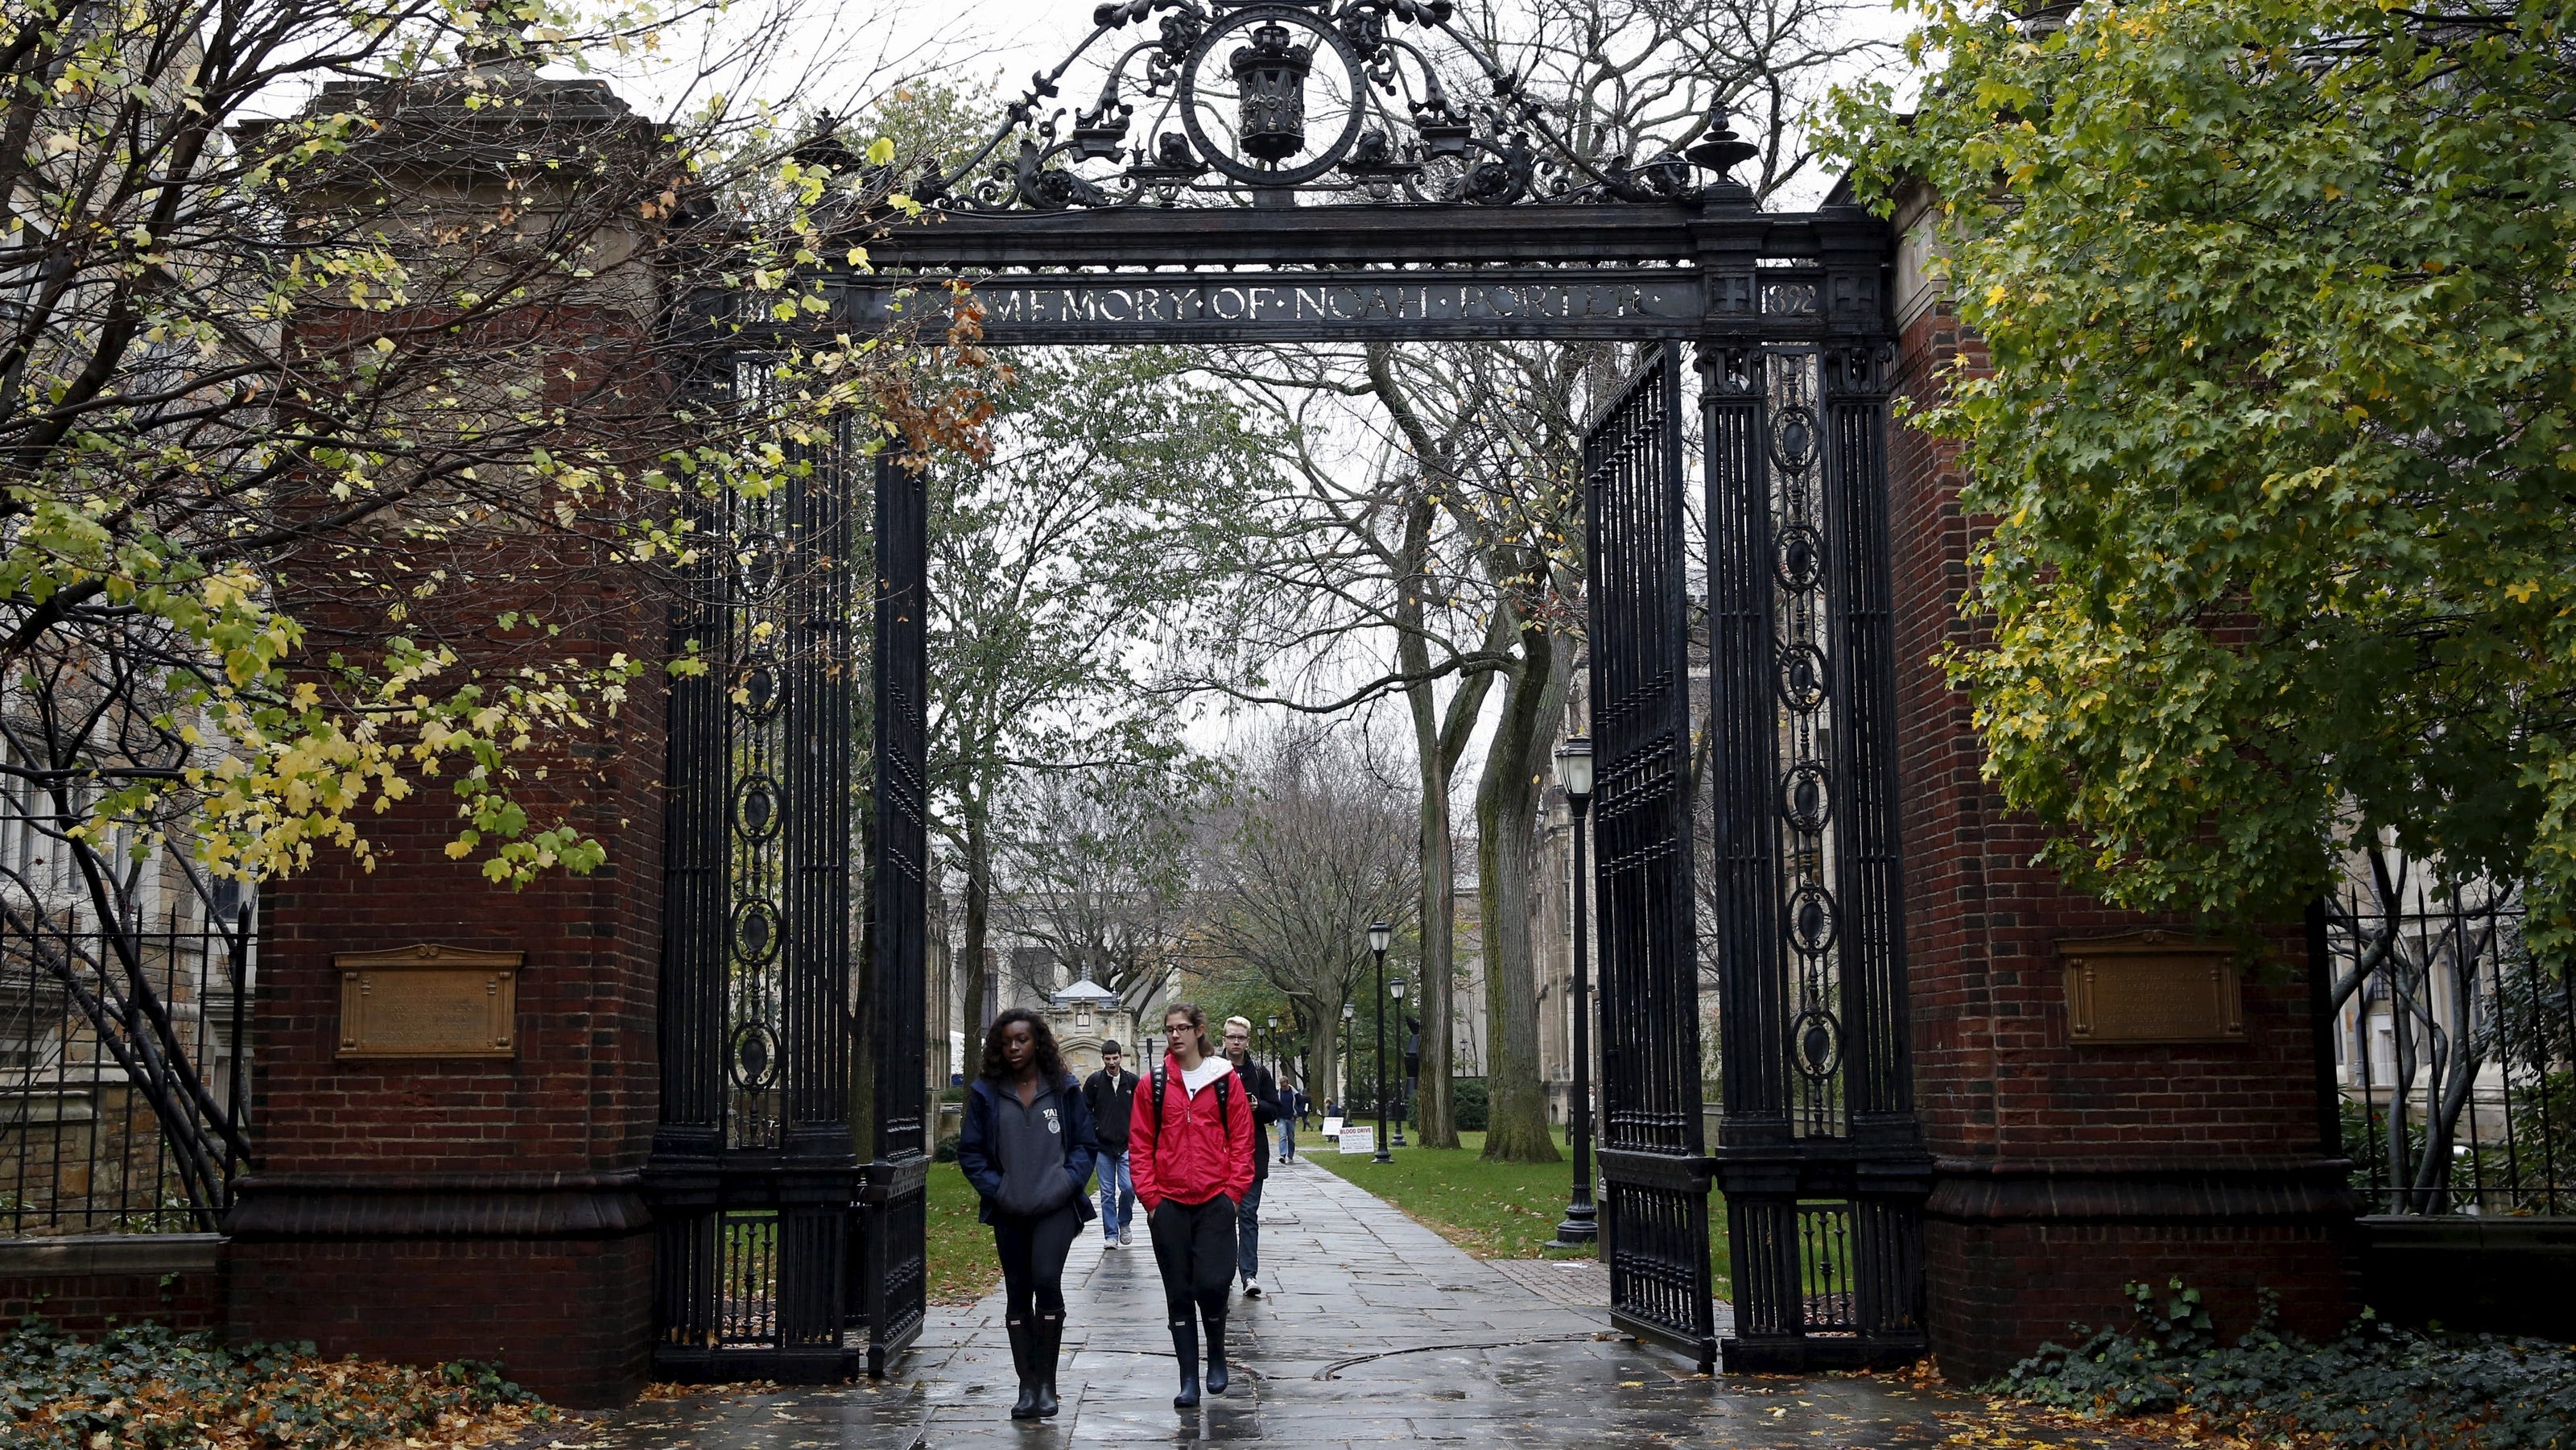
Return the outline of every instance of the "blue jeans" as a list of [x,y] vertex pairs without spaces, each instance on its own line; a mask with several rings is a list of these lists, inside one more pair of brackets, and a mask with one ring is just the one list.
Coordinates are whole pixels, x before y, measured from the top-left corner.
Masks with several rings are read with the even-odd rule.
[[1296,1124],[1293,1118],[1281,1118],[1279,1126],[1279,1153],[1283,1160],[1295,1158],[1295,1142],[1294,1135]]
[[1113,1154],[1104,1149],[1095,1161],[1100,1213],[1105,1238],[1126,1238],[1135,1200],[1127,1153],[1122,1151]]
[[1256,1176],[1237,1208],[1237,1268],[1246,1281],[1258,1278],[1258,1246],[1259,1228],[1258,1213],[1265,1181]]

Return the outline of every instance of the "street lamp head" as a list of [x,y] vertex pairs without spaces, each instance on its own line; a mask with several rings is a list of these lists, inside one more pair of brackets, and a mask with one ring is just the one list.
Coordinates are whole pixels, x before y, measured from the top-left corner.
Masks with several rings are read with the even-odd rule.
[[1391,984],[1390,991],[1394,1000],[1401,1003],[1405,996],[1405,984],[1399,980]]
[[1594,782],[1592,745],[1588,736],[1576,735],[1568,738],[1556,752],[1559,781],[1569,800],[1579,807],[1592,794]]
[[1392,930],[1389,924],[1383,921],[1377,921],[1370,925],[1367,932],[1369,944],[1372,951],[1381,954],[1388,950],[1392,936]]
[[1345,1022],[1355,1019],[1356,1008],[1354,1003],[1346,1002],[1343,1006],[1341,1015]]
[[1273,1032],[1277,1031],[1280,1025],[1280,1019],[1277,1014],[1269,1014],[1267,1021],[1269,1027]]

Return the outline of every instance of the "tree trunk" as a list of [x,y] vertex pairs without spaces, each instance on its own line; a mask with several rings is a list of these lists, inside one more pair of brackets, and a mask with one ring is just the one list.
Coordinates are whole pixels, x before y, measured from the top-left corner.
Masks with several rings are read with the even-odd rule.
[[1479,877],[1484,935],[1488,1021],[1487,1086],[1490,1122],[1483,1158],[1497,1162],[1548,1163],[1561,1159],[1550,1134],[1541,1079],[1536,983],[1528,915],[1535,864],[1535,812],[1552,732],[1545,728],[1561,714],[1570,675],[1557,642],[1543,623],[1524,620],[1521,631],[1523,659],[1508,681],[1502,718],[1488,753],[1478,793]]
[[1335,1058],[1339,1047],[1339,1003],[1332,1003],[1327,1010],[1316,1011],[1309,1030],[1307,1062],[1310,1080],[1300,1084],[1313,1100],[1319,1115],[1326,1101],[1340,1102],[1341,1086]]
[[966,873],[964,945],[966,981],[961,1009],[962,1071],[970,1081],[982,1071],[983,1020],[986,1012],[985,992],[989,954],[987,945],[991,891],[991,867],[989,833],[983,814],[970,804],[966,813]]
[[1428,497],[1418,496],[1408,511],[1398,615],[1399,667],[1412,679],[1406,690],[1414,730],[1418,761],[1421,973],[1419,986],[1422,1032],[1417,1094],[1421,1145],[1433,1148],[1457,1147],[1451,1076],[1454,969],[1454,896],[1449,765],[1443,754],[1423,628],[1427,580],[1423,574],[1434,510]]

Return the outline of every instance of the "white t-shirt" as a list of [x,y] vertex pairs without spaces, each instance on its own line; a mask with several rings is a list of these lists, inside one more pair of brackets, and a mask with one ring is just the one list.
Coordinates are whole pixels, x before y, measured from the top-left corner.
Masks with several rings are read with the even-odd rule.
[[1222,1055],[1203,1058],[1198,1067],[1184,1070],[1179,1077],[1186,1094],[1194,1099],[1198,1092],[1234,1069],[1232,1063]]

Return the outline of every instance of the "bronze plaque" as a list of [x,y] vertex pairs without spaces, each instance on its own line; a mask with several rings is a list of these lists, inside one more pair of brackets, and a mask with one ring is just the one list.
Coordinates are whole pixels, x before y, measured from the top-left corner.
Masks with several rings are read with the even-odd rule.
[[2168,931],[2151,930],[2112,937],[2059,943],[2065,961],[2070,1040],[2078,1045],[2244,1042],[2240,971],[2234,947],[2192,940]]
[[515,1057],[515,981],[524,953],[486,951],[425,944],[388,951],[338,954],[333,960],[342,977],[339,1059],[506,1059]]

